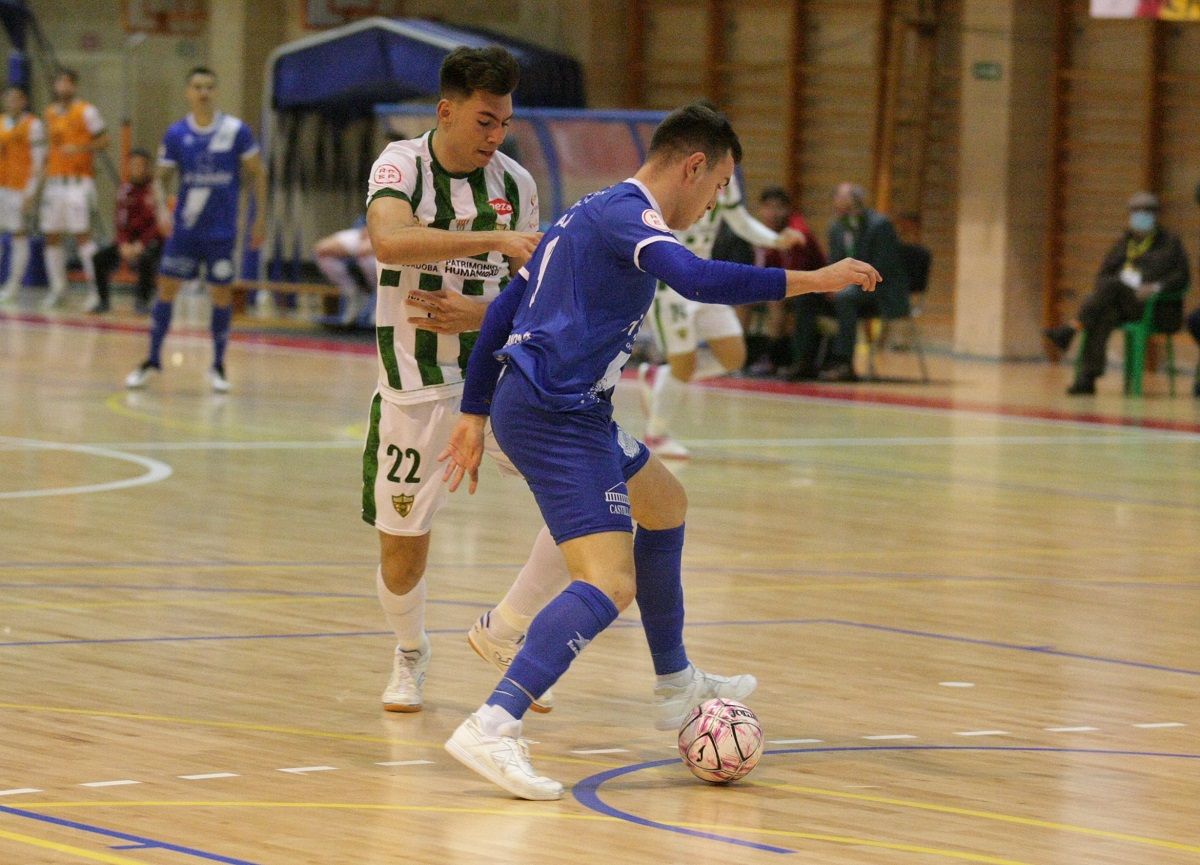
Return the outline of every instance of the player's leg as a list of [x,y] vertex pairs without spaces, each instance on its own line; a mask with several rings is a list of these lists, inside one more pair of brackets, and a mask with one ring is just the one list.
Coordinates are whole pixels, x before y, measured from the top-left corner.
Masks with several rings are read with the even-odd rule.
[[90,177],[66,184],[67,229],[74,237],[76,251],[85,275],[88,292],[85,304],[85,312],[101,312],[101,303],[96,287],[93,260],[98,248],[93,239],[92,230],[92,214],[95,208],[95,186]]
[[138,278],[134,302],[134,312],[140,315],[148,314],[156,288],[156,279],[160,262],[162,249],[160,244],[154,243],[143,251],[137,262]]
[[650,366],[643,364],[638,370],[643,406],[646,416],[645,441],[652,451],[666,458],[687,458],[688,451],[670,436],[671,425],[683,396],[685,383],[691,379],[695,371],[697,343],[695,316],[699,304],[689,301],[660,283],[651,310],[651,320],[656,338],[669,363],[656,367],[651,373]]
[[858,310],[864,299],[864,293],[859,286],[849,286],[835,293],[831,299],[838,324],[838,331],[831,348],[831,366],[818,374],[822,380],[835,381],[855,381],[854,357],[858,325]]
[[386,711],[419,712],[423,703],[423,683],[431,655],[424,627],[426,584],[424,579],[432,520],[447,498],[437,467],[436,453],[448,438],[457,416],[457,399],[451,398],[403,406],[388,402],[377,392],[372,401],[363,458],[362,518],[379,531],[380,563],[376,573],[376,590],[384,614],[396,637],[392,672],[381,699]]
[[655,728],[662,730],[677,730],[690,708],[714,696],[741,699],[749,695],[758,684],[752,675],[725,677],[703,672],[691,663],[683,641],[685,614],[681,570],[687,500],[683,486],[653,455],[628,483],[630,501],[637,526],[634,542],[637,601],[656,676],[655,693]]
[[92,261],[96,290],[100,302],[95,312],[104,312],[110,308],[110,281],[112,273],[116,270],[120,263],[120,254],[117,245],[108,245],[98,250],[93,257]]
[[151,376],[161,371],[161,349],[171,324],[174,303],[184,281],[194,279],[198,272],[200,261],[191,239],[178,231],[168,239],[160,263],[160,272],[155,299],[150,310],[149,339],[149,352],[147,358],[125,378],[126,388],[142,388]]
[[8,275],[3,286],[0,290],[0,303],[10,300],[18,293],[28,265],[30,248],[24,215],[24,200],[20,192],[9,189],[0,189],[0,230],[9,233]]
[[349,269],[349,260],[356,250],[359,232],[353,229],[347,229],[321,239],[314,245],[314,253],[317,267],[325,277],[339,289],[341,304],[339,318],[342,323],[350,323],[358,312],[358,286]]
[[213,360],[209,372],[209,381],[214,392],[225,393],[231,389],[225,370],[225,353],[230,334],[232,317],[232,282],[235,275],[233,261],[235,239],[213,240],[204,244],[204,256],[206,277],[211,293],[211,312],[210,329],[213,346]]
[[62,241],[64,232],[68,231],[67,220],[67,208],[64,196],[66,184],[56,179],[46,181],[43,191],[39,217],[40,229],[44,238],[43,257],[47,278],[49,291],[43,302],[44,308],[52,308],[60,301],[68,286],[66,264],[66,253]]

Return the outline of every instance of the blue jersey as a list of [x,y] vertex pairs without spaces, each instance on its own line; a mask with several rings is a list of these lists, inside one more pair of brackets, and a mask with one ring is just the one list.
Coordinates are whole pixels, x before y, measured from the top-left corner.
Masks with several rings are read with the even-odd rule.
[[528,281],[524,299],[514,317],[511,335],[497,357],[516,367],[530,381],[545,407],[559,411],[587,407],[604,398],[615,384],[632,350],[635,337],[655,294],[656,278],[640,269],[639,257],[649,245],[661,242],[678,245],[650,191],[637,180],[629,180],[584,197],[554,224],[523,271]]
[[242,160],[257,153],[258,147],[249,128],[238,118],[218,113],[209,127],[199,127],[190,115],[171,125],[164,136],[158,156],[158,164],[175,167],[179,173],[179,189],[174,218],[176,228],[210,240],[233,239],[236,235]]

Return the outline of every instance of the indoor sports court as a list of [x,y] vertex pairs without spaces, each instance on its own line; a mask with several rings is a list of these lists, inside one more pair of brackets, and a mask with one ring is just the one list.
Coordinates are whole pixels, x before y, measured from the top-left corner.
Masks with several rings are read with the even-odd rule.
[[[1180,865],[1200,861],[1200,648],[1200,401],[1192,395],[1198,352],[1184,325],[1150,336],[1136,373],[1123,374],[1134,337],[1115,331],[1095,395],[1069,395],[1080,341],[1060,354],[1041,331],[1072,320],[1137,191],[1152,192],[1196,271],[1200,225],[1193,112],[1200,13],[1185,3],[863,0],[505,3],[298,3],[273,0],[127,3],[81,0],[70,16],[56,3],[17,4],[39,22],[27,48],[35,107],[46,105],[46,44],[80,70],[80,90],[112,124],[111,162],[119,170],[122,79],[133,97],[128,146],[149,148],[184,111],[183,75],[203,61],[221,76],[221,104],[253,126],[271,176],[264,254],[239,241],[227,393],[211,385],[210,295],[188,287],[177,300],[158,375],[137,388],[123,384],[146,350],[148,318],[136,312],[128,267],[115,275],[110,313],[84,311],[86,272],[74,262],[66,300],[47,311],[36,243],[30,273],[0,318],[0,864],[619,863],[990,863],[994,865]],[[720,786],[692,776],[672,732],[653,729],[655,674],[635,604],[589,646],[556,685],[554,711],[524,717],[534,765],[567,788],[559,801],[520,801],[462,767],[442,745],[496,685],[497,673],[468,646],[466,632],[509,588],[543,522],[527,486],[484,461],[477,494],[453,493],[431,533],[425,622],[432,652],[421,712],[383,711],[380,701],[396,641],[376,597],[377,532],[361,520],[364,445],[381,344],[374,325],[334,323],[339,289],[305,266],[315,241],[361,213],[366,171],[385,142],[430,128],[434,95],[372,89],[380,80],[356,79],[322,103],[288,88],[366,32],[398,56],[472,38],[476,27],[553,50],[548,81],[586,81],[586,105],[517,107],[510,135],[538,185],[545,225],[584,193],[633,173],[667,109],[706,94],[724,107],[744,140],[743,182],[750,211],[765,186],[783,184],[825,244],[835,183],[859,181],[906,238],[933,251],[929,285],[907,321],[863,320],[849,383],[736,373],[687,384],[670,429],[691,458],[664,460],[688,492],[684,579],[687,653],[706,671],[755,674],[759,688],[744,700],[762,725],[762,759],[745,778]],[[634,436],[645,436],[644,392],[631,362],[612,396],[616,420]],[[96,235],[112,236],[115,187],[98,161]],[[328,113],[351,102],[337,147]],[[403,472],[441,473],[429,453]],[[836,323],[823,315],[821,352],[829,352]]]

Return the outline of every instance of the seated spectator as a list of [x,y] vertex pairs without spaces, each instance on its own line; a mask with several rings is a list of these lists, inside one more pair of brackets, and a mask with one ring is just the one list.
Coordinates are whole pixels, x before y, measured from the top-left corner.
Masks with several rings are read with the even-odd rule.
[[[364,221],[352,227],[322,238],[314,245],[317,266],[325,277],[340,289],[341,299],[338,322],[346,326],[355,322],[375,287],[377,279],[376,264]],[[365,295],[350,268],[350,261],[356,262],[367,287]]]
[[150,300],[155,292],[156,276],[162,249],[162,236],[158,224],[152,186],[151,157],[146,150],[133,149],[129,157],[129,180],[118,189],[115,218],[116,242],[97,251],[93,257],[97,295],[97,302],[88,309],[91,313],[102,314],[110,310],[109,286],[112,275],[123,261],[137,276],[134,297],[134,311],[140,315],[148,314]]
[[1142,318],[1147,298],[1161,293],[1163,300],[1156,307],[1156,330],[1169,331],[1178,330],[1182,313],[1182,297],[1189,283],[1189,268],[1186,254],[1179,238],[1158,224],[1159,200],[1149,192],[1139,192],[1130,198],[1128,227],[1117,240],[1104,259],[1095,282],[1095,290],[1082,302],[1076,322],[1047,329],[1044,335],[1063,352],[1068,349],[1076,332],[1081,329],[1085,332],[1076,378],[1066,392],[1071,395],[1095,394],[1095,381],[1105,372],[1107,343],[1112,331],[1123,324]]
[[[839,329],[831,347],[829,368],[820,371],[819,378],[828,381],[853,381],[857,379],[853,365],[858,319],[864,317],[898,318],[909,314],[908,280],[902,263],[899,240],[892,222],[884,215],[868,208],[866,194],[862,187],[851,183],[841,183],[835,190],[833,197],[835,220],[829,230],[829,262],[835,262],[852,256],[873,265],[882,275],[882,281],[873,294],[865,292],[855,284],[835,293],[802,295],[793,299],[796,321],[795,346],[799,365],[810,363],[816,352],[818,338],[817,317],[831,311],[837,319]],[[798,375],[813,371],[800,368]]]
[[[787,249],[756,248],[754,263],[759,266],[801,270],[816,270],[828,263],[816,237],[800,212],[794,208],[791,198],[783,187],[772,186],[764,189],[759,196],[757,217],[768,227],[779,234],[789,228],[802,238],[802,242]],[[748,371],[756,375],[768,375],[792,363],[792,341],[786,330],[788,312],[787,301],[777,301],[760,305],[765,311],[765,335],[767,342],[765,354],[754,359]],[[748,311],[747,307],[739,307],[739,316]]]

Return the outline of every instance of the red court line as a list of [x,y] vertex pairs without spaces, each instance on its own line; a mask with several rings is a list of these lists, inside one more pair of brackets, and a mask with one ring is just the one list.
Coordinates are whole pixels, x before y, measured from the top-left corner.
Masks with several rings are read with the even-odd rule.
[[[797,397],[810,397],[861,404],[968,412],[1037,420],[1065,421],[1112,427],[1125,427],[1200,434],[1200,423],[1162,419],[1107,415],[1090,412],[1073,412],[1056,409],[966,401],[951,397],[925,397],[837,386],[785,382],[766,379],[720,378],[703,381],[700,386],[714,389]],[[377,349],[373,342],[347,342],[308,336],[289,336],[235,331],[231,337],[234,342],[317,352],[357,355],[373,355]],[[57,325],[83,329],[95,329],[119,332],[146,333],[146,325],[81,318],[49,318],[42,315],[23,313],[0,313],[0,319],[45,326]],[[203,337],[209,335],[207,330],[188,329],[172,331],[180,335]],[[622,377],[631,379],[635,374],[627,369]]]

